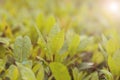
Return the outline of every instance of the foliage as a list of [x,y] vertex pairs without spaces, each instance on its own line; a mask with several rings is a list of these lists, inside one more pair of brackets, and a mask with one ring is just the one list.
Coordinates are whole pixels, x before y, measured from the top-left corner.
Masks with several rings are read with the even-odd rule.
[[[98,29],[104,25],[100,24],[95,28],[91,28],[89,22],[87,25],[86,17],[88,17],[86,13],[88,13],[87,6],[85,6],[84,1],[78,0],[71,1],[67,0],[63,0],[63,2],[58,0],[29,0],[0,0],[0,57],[0,80],[120,80],[120,43],[119,45],[120,39],[119,30],[113,28],[107,29],[109,28]],[[92,18],[91,21],[96,21],[94,18],[90,17],[88,18]],[[82,3],[84,4],[80,6],[76,6],[78,5]],[[81,9],[79,11],[75,9]]]

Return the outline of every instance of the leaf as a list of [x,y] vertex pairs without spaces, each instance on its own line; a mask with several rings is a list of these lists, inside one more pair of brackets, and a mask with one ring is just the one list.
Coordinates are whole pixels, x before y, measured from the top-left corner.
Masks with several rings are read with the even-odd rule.
[[92,76],[91,80],[99,80],[98,74],[99,73],[95,72],[91,74],[93,75]]
[[18,80],[19,76],[19,72],[17,67],[13,65],[11,65],[7,71],[7,77],[11,78],[9,79],[12,80]]
[[6,49],[2,46],[0,46],[0,58],[4,58],[6,51]]
[[[120,50],[117,50],[115,54],[114,52],[114,55],[112,57],[114,60],[115,62],[116,60],[117,64],[119,64],[120,66],[120,61],[119,63],[120,59]],[[119,62],[117,62],[117,61],[118,61]]]
[[43,63],[36,63],[34,67],[33,66],[33,71],[36,75],[37,80],[44,80],[44,68],[42,64]]
[[119,47],[120,49],[119,42],[113,39],[111,39],[107,41],[106,46],[106,50],[109,55],[113,55],[117,49],[118,51]]
[[59,31],[60,33],[60,27],[56,24],[50,31],[49,35],[47,36],[49,36],[48,39],[48,40],[55,36]]
[[32,68],[32,61],[30,60],[25,60],[27,61],[23,61],[22,64],[27,67],[30,68]]
[[1,59],[0,60],[0,74],[2,70],[4,70],[5,65],[5,61]]
[[99,80],[98,73],[96,72],[94,72],[92,73],[82,80]]
[[71,80],[69,73],[66,66],[60,63],[56,62],[51,62],[53,63],[49,63],[51,64],[49,65],[53,75],[54,76],[56,80]]
[[7,38],[0,38],[0,44],[3,44],[7,46],[9,45],[9,39]]
[[[48,16],[48,18],[47,18],[42,14],[44,13],[42,13],[38,15],[36,19],[37,26],[38,26],[40,31],[45,34],[48,34],[54,25],[55,25],[56,21],[54,17],[55,16]],[[46,18],[46,19],[45,20],[45,18]],[[46,27],[43,27],[44,26]]]
[[105,74],[106,79],[109,80],[114,80],[113,77],[113,75],[108,71],[103,69],[103,70],[100,71],[104,74]]
[[70,44],[69,43],[69,47],[68,50],[71,56],[73,56],[75,54],[80,42],[80,36],[76,34],[76,36],[75,34]]
[[47,58],[47,59],[52,60],[52,58],[50,54],[51,54],[51,52],[48,47],[46,42],[41,33],[36,25],[34,25],[35,28],[38,34],[39,38],[38,37],[38,42],[36,43],[38,43],[40,47],[43,52],[44,54],[45,52],[45,54]]
[[[86,36],[81,36],[80,35],[81,41],[78,47],[78,51],[80,52],[85,51],[85,48],[89,45],[92,40],[92,36],[91,38],[87,38]],[[83,37],[83,39],[81,38]],[[85,38],[84,39],[84,37],[85,37]]]
[[119,55],[120,51],[119,49],[115,54],[112,55],[114,56],[110,56],[109,54],[108,59],[108,63],[110,70],[112,73],[112,74],[117,75],[119,76],[120,74],[120,66],[119,68],[120,64],[120,53]]
[[94,63],[88,62],[85,62],[81,63],[79,66],[78,64],[79,70],[84,70],[89,69],[93,67]]
[[8,24],[6,19],[5,18],[2,22],[2,24],[0,26],[2,28],[0,28],[4,33],[5,36],[8,37],[12,38],[13,36],[12,31],[9,24]]
[[79,70],[76,68],[75,68],[72,70],[73,74],[73,79],[76,80],[82,80],[86,77],[86,73],[82,71],[80,73]]
[[104,50],[102,45],[100,44],[98,44],[100,50],[103,56],[106,63],[107,63],[108,56],[105,50]]
[[45,27],[46,25],[45,30],[46,31],[44,32],[49,33],[53,26],[55,25],[56,21],[54,17],[55,16],[49,16],[46,21]]
[[79,79],[78,77],[78,80],[81,80],[85,78],[87,74],[86,72],[80,72],[78,75]]
[[5,29],[5,35],[11,38],[13,37],[12,31],[10,27],[11,26],[7,26]]
[[42,65],[40,64],[38,72],[36,78],[37,76],[37,80],[44,80],[44,69]]
[[0,38],[0,58],[4,58],[7,51],[7,49],[6,49],[9,45],[9,39],[7,38]]
[[14,45],[14,51],[13,49],[14,53],[14,56],[17,61],[20,62],[27,60],[27,59],[30,55],[30,50],[31,52],[32,46],[31,41],[28,36],[23,37],[19,36],[20,37],[17,37],[15,42]]
[[43,28],[44,24],[44,20],[45,21],[43,13],[41,13],[37,16],[36,20],[37,26],[40,28],[38,29],[42,31],[44,27]]
[[67,57],[68,56],[68,52],[67,52],[60,54],[56,54],[55,57],[55,61],[58,62],[64,62],[64,61]]
[[73,79],[76,80],[80,80],[79,77],[79,70],[76,68],[74,68],[72,72],[73,72]]
[[108,63],[110,70],[112,73],[112,74],[117,75],[119,75],[119,71],[117,70],[119,70],[118,66],[115,62],[111,56],[108,56]]
[[62,47],[64,43],[64,31],[61,31],[59,32],[53,37],[48,41],[48,45],[52,52],[53,54],[54,52],[54,54],[59,52]]
[[19,63],[17,63],[18,68],[21,76],[22,80],[36,80],[35,76],[31,69],[24,66]]
[[93,62],[99,64],[103,62],[104,61],[104,57],[102,53],[98,51],[94,52],[92,59]]

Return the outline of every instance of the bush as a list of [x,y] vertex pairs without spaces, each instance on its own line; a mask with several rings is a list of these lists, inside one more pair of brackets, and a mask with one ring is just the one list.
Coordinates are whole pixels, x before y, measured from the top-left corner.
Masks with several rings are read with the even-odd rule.
[[[66,0],[63,1],[64,4],[58,0],[40,0],[42,1],[36,0],[10,0],[12,1],[7,0],[3,1],[1,0],[0,21],[0,80],[119,80],[120,74],[120,56],[119,51],[120,53],[119,36],[120,36],[118,30],[111,28],[109,29],[103,28],[100,22],[98,27],[92,28],[90,26],[84,19],[82,14],[87,11],[85,6],[75,6],[76,3],[82,3],[82,1],[76,0],[70,2]],[[77,19],[78,16],[81,16],[81,19]],[[80,12],[76,8],[80,8]],[[89,22],[93,24],[96,23]],[[91,16],[88,17],[91,18]]]

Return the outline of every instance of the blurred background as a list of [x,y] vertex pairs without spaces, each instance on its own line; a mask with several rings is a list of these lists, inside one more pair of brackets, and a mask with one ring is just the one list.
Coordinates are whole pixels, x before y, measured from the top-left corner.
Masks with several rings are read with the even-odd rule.
[[[96,34],[98,35],[105,32],[105,31],[109,29],[116,28],[119,30],[120,18],[120,1],[118,0],[0,0],[0,25],[4,25],[1,23],[5,23],[6,22],[10,24],[12,28],[15,28],[17,26],[22,26],[28,22],[27,20],[31,21],[29,20],[35,21],[36,17],[40,14],[42,13],[45,17],[50,16],[52,16],[51,15],[55,17],[55,21],[57,21],[60,25],[60,26],[66,30],[69,28],[69,29],[73,29],[76,32],[81,34],[96,35]],[[0,29],[2,30],[2,26]]]
[[[30,37],[33,47],[32,53],[30,57],[31,58],[35,59],[36,61],[39,60],[44,63],[44,59],[49,63],[53,61],[59,61],[63,63],[69,67],[69,66],[73,67],[77,66],[79,70],[85,70],[87,71],[87,75],[95,71],[95,75],[101,71],[101,69],[105,69],[109,71],[109,67],[114,72],[114,67],[116,68],[115,71],[119,73],[120,72],[118,66],[120,66],[120,64],[116,63],[116,59],[118,63],[120,55],[116,56],[118,55],[113,56],[113,53],[115,53],[119,51],[120,47],[119,43],[120,41],[120,34],[119,36],[120,30],[120,0],[0,0],[0,38],[2,42],[3,40],[3,46],[7,41],[7,48],[1,47],[2,43],[0,43],[0,53],[2,53],[10,49],[10,53],[14,52],[14,43],[17,36],[24,36],[26,35]],[[53,76],[51,78],[51,72],[49,73],[46,68],[47,75],[44,77],[48,78],[46,76],[50,77],[51,79],[52,80]],[[103,72],[108,75],[100,74],[100,77],[105,76],[110,77],[108,72]],[[108,57],[108,65],[107,62],[107,58],[109,54],[105,54],[110,52],[110,60]],[[116,72],[115,75],[116,79],[120,76],[117,77]],[[25,45],[22,45],[24,41],[24,39],[20,47]],[[56,46],[58,46],[58,51],[56,50]],[[84,75],[84,73],[80,74],[77,75]],[[93,80],[96,80],[93,75]],[[86,78],[87,77],[85,71],[85,77]],[[73,77],[75,75],[69,74]],[[12,57],[10,57],[10,60],[12,60]],[[61,53],[59,54],[54,54],[56,53]],[[9,45],[9,41],[10,43],[10,48]],[[69,72],[71,73],[71,69]],[[83,79],[79,79],[77,80],[81,80]],[[91,77],[90,80],[92,80],[92,79]]]

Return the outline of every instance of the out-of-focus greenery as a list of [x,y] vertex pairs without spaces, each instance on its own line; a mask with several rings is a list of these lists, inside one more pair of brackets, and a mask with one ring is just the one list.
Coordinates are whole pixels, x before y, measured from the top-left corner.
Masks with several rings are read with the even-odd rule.
[[112,15],[108,15],[101,10],[100,5],[100,0],[0,0],[0,80],[120,80],[120,46],[119,23],[118,18],[113,18]]

